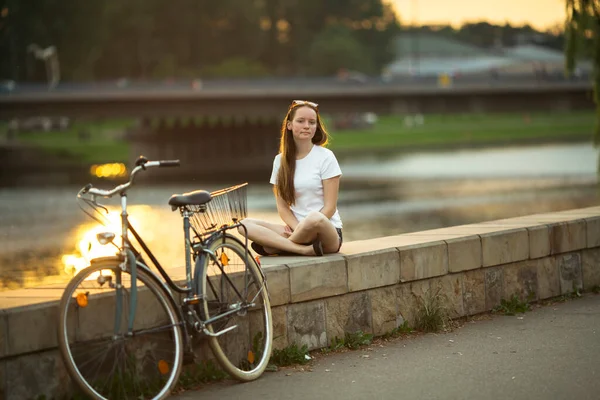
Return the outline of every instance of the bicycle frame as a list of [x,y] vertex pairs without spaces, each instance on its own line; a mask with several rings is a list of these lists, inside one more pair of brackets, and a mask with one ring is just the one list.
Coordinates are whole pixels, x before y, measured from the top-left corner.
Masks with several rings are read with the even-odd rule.
[[[137,268],[140,267],[158,283],[177,310],[187,335],[187,324],[185,324],[184,312],[189,304],[196,304],[205,297],[205,293],[198,293],[198,283],[203,277],[207,257],[214,261],[227,281],[233,286],[240,299],[242,296],[225,272],[222,264],[208,248],[213,241],[224,238],[226,230],[241,228],[246,232],[246,227],[238,222],[231,225],[225,225],[203,235],[198,234],[191,226],[190,221],[193,212],[185,208],[179,208],[183,217],[186,278],[185,286],[181,286],[174,282],[165,270],[139,234],[130,223],[127,211],[127,194],[126,189],[133,183],[136,173],[151,166],[160,166],[165,163],[169,166],[179,162],[163,161],[161,162],[149,162],[144,165],[137,166],[132,172],[129,183],[118,186],[110,191],[103,191],[87,186],[79,194],[88,192],[94,196],[111,197],[118,192],[121,197],[121,243],[120,249],[121,270],[125,270],[128,263],[132,280],[130,304],[130,314],[128,320],[130,334],[137,304],[137,287],[136,280]],[[205,334],[215,336],[204,327],[239,310],[233,309],[204,321],[193,311],[185,314],[195,315],[196,321],[193,325],[196,329],[201,328]],[[146,264],[142,257],[142,253],[135,248],[129,238],[129,231],[131,233],[162,277],[164,282]],[[120,271],[116,269],[117,296],[121,299],[121,276]],[[245,263],[254,262],[249,260],[248,239],[246,233],[243,245],[245,249]],[[181,304],[176,301],[169,289],[186,295]],[[259,293],[266,288],[266,280],[262,269],[258,267],[263,281],[263,286]],[[121,311],[121,301],[117,299],[117,307],[116,314],[120,319]],[[192,278],[192,250],[195,256],[195,263],[194,274]],[[199,241],[193,244],[191,236],[192,229]],[[90,200],[97,207],[95,197]],[[115,333],[120,328],[116,322]]]
[[[210,243],[223,237],[226,231],[240,227],[246,228],[243,224],[239,223],[220,228],[212,232],[203,239],[199,236],[200,241],[192,244],[191,235],[191,226],[189,220],[192,213],[186,210],[182,211],[184,229],[186,276],[186,284],[183,288],[173,281],[142,238],[129,221],[127,210],[127,194],[122,194],[121,199],[121,211],[122,239],[121,252],[124,262],[129,262],[132,278],[130,313],[128,320],[130,329],[134,318],[137,302],[137,287],[135,277],[137,267],[143,264],[145,272],[155,277],[156,275],[146,264],[141,257],[142,253],[135,248],[129,239],[128,233],[130,232],[158,271],[166,283],[166,286],[156,276],[156,281],[160,282],[173,304],[179,305],[176,309],[180,310],[180,319],[184,321],[181,305],[176,302],[169,289],[189,296],[183,299],[183,305],[193,304],[193,302],[202,299],[205,293],[196,293],[197,282],[202,279],[206,256],[210,257],[222,272],[223,276],[231,285],[239,297],[244,297],[237,290],[231,281],[220,262],[212,252],[206,248]],[[201,321],[202,328],[239,311],[240,310],[234,309]],[[195,264],[193,278],[192,271],[191,254],[193,250],[197,256]],[[245,263],[254,262],[247,259],[250,251],[246,251],[245,257]],[[247,235],[245,235],[244,249],[248,249]],[[130,261],[131,256],[127,257],[128,252],[131,252],[135,262]],[[259,269],[266,286],[265,274]],[[118,309],[116,314],[120,316],[121,310]],[[116,307],[121,308],[119,300]],[[120,284],[120,276],[116,280]],[[121,295],[118,289],[117,296]],[[204,333],[211,335],[208,331]]]

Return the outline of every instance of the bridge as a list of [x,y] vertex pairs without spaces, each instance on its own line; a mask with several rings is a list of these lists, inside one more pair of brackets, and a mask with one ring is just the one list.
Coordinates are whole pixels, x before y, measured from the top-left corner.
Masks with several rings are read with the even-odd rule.
[[22,85],[11,91],[0,92],[0,120],[33,116],[53,116],[117,118],[125,117],[142,118],[155,118],[203,116],[235,118],[282,118],[291,99],[304,98],[318,102],[326,114],[334,114],[370,111],[381,114],[467,112],[541,110],[566,110],[592,107],[591,94],[592,87],[590,79],[568,80],[561,78],[539,80],[529,75],[513,75],[501,79],[468,76],[454,79],[446,86],[441,86],[436,78],[395,79],[388,81],[377,78],[370,78],[364,81],[343,81],[333,78],[275,78],[248,80],[227,80],[137,83],[108,82],[86,84],[61,84],[51,92],[41,85]]
[[333,78],[274,78],[247,80],[186,81],[141,83],[124,81],[83,84],[62,84],[51,91],[41,85],[22,85],[0,94],[0,120],[38,116],[67,116],[73,118],[138,118],[138,129],[129,135],[132,145],[132,158],[142,153],[153,159],[182,159],[181,178],[208,178],[218,173],[222,179],[236,178],[241,170],[247,179],[267,176],[273,157],[277,152],[280,125],[291,99],[309,99],[319,103],[323,113],[332,116],[371,112],[379,115],[429,113],[564,111],[593,108],[590,79],[569,80],[564,78],[536,79],[530,75],[512,75],[501,79],[473,76],[458,77],[444,85],[434,78],[408,78],[386,81],[379,78],[369,78],[359,81],[343,81]]

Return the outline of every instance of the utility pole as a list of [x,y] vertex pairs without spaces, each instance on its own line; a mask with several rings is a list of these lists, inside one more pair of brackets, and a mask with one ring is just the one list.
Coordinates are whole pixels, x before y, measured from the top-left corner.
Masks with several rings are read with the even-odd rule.
[[[412,25],[414,32],[412,38],[412,56],[411,67],[414,67],[414,71],[416,71],[417,76],[420,75],[419,56],[420,58],[419,47],[419,33],[420,29],[417,25],[418,5],[418,0],[409,0],[411,1],[410,5]],[[414,61],[414,66],[412,65]]]
[[6,7],[9,30],[9,46],[11,69],[11,74],[12,78],[16,83],[19,79],[19,70],[18,66],[19,62],[18,57],[18,27],[19,25],[16,20],[18,15],[18,1],[14,0],[8,2]]

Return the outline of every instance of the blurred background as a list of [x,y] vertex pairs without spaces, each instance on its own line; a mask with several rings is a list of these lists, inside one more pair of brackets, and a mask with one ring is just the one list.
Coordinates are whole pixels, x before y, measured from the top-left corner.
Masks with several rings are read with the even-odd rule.
[[[579,0],[459,0],[452,2],[441,0],[146,0],[86,2],[72,0],[0,1],[0,291],[66,281],[97,248],[93,234],[98,225],[79,210],[74,196],[86,182],[108,189],[125,180],[136,157],[182,160],[182,168],[147,171],[130,192],[131,219],[164,266],[180,266],[184,263],[180,216],[166,205],[171,194],[199,189],[212,190],[249,181],[248,207],[250,217],[279,221],[268,179],[278,146],[280,124],[292,99],[316,101],[332,136],[331,146],[343,170],[338,206],[344,223],[345,240],[352,241],[529,214],[599,205],[598,152],[593,140],[597,117],[593,86],[598,77],[599,25],[571,19],[600,12],[596,1],[582,8]],[[117,199],[106,202],[112,212],[118,204]]]

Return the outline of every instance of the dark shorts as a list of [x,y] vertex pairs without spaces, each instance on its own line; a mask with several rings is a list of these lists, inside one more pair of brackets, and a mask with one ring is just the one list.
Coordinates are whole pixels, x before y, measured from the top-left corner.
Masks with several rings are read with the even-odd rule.
[[339,246],[337,251],[338,253],[341,248],[343,241],[342,229],[340,228],[336,228],[337,234],[338,232],[339,240]]

